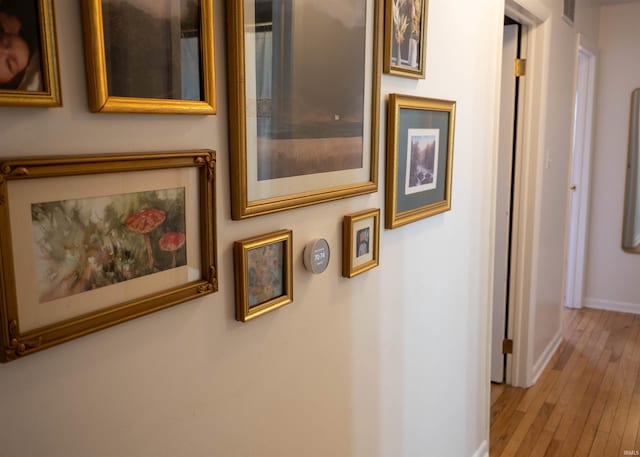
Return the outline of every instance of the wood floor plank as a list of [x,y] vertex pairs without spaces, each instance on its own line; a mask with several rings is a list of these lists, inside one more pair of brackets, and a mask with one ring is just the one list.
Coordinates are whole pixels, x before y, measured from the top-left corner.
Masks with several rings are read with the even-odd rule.
[[589,342],[584,348],[580,348],[581,354],[585,362],[581,376],[573,391],[564,390],[563,395],[567,399],[565,412],[554,435],[554,440],[562,442],[560,452],[562,456],[572,456],[578,444],[579,433],[575,433],[576,430],[582,430],[585,424],[592,405],[604,377],[611,355],[611,350],[605,350],[607,339],[602,337],[602,328],[606,326],[609,315],[600,315],[594,322],[599,326],[591,328],[591,338]]
[[628,419],[635,381],[639,367],[637,353],[638,337],[640,334],[640,321],[631,315],[632,319],[631,323],[625,325],[620,334],[627,335],[627,339],[623,349],[620,355],[620,375],[621,387],[620,397],[613,421],[605,451],[609,455],[621,455],[622,441],[627,420]]
[[604,451],[608,438],[608,432],[598,431],[596,435],[588,457],[605,457]]
[[518,389],[508,386],[491,386],[491,400],[490,456],[495,457],[612,457],[622,455],[624,451],[640,450],[640,316],[598,310],[582,309],[578,310],[564,310],[562,324],[563,340],[535,386],[528,389]]
[[501,384],[491,383],[491,404],[492,408],[493,406],[505,390],[506,388],[506,384]]
[[543,431],[544,427],[555,407],[555,405],[548,403],[543,403],[535,419],[529,427],[526,434],[522,440],[514,455],[520,457],[530,457],[539,437]]
[[509,421],[506,422],[504,428],[501,429],[499,433],[495,433],[491,435],[490,444],[490,456],[506,456],[503,452],[513,431],[517,428],[524,414],[520,411],[515,410],[513,414],[510,417]]

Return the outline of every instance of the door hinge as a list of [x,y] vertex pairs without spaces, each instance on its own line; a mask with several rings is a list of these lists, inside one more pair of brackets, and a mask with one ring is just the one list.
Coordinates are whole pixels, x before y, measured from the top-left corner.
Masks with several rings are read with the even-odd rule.
[[503,353],[506,354],[512,354],[513,352],[513,340],[511,339],[504,339],[503,342]]
[[525,76],[526,70],[526,59],[521,59],[517,58],[515,59],[514,68],[514,73],[515,77],[518,77]]

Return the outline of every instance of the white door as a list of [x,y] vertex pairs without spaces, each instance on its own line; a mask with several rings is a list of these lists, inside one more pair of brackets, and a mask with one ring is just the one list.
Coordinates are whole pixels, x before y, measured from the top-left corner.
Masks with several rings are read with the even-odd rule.
[[491,377],[491,381],[501,383],[504,379],[504,365],[503,342],[505,335],[509,265],[509,253],[511,216],[512,175],[514,140],[515,130],[514,126],[516,102],[516,78],[514,74],[514,64],[518,51],[518,25],[505,25],[504,30],[501,92],[500,129],[498,163],[495,247],[494,274]]
[[565,292],[564,303],[565,307],[578,308],[582,307],[583,294],[584,264],[586,245],[586,229],[588,217],[588,197],[590,173],[590,165],[595,74],[595,55],[583,47],[578,45],[578,54],[575,103],[574,108],[574,130],[571,172],[569,187],[569,213],[566,257]]

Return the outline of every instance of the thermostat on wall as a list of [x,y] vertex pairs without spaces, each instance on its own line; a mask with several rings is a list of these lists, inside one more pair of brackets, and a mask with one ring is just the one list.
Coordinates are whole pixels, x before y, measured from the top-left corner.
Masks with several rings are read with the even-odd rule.
[[314,274],[319,274],[325,271],[328,265],[330,258],[330,250],[328,242],[324,239],[316,239],[306,244],[303,253],[303,261],[306,269]]

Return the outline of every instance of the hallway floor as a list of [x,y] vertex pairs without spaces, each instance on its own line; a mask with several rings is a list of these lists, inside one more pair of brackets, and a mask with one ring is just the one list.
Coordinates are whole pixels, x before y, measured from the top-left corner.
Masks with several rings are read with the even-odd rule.
[[529,389],[491,384],[491,412],[490,457],[510,456],[565,457],[613,457],[640,454],[640,315],[625,314],[591,309],[566,310],[563,316],[563,342],[537,383]]

